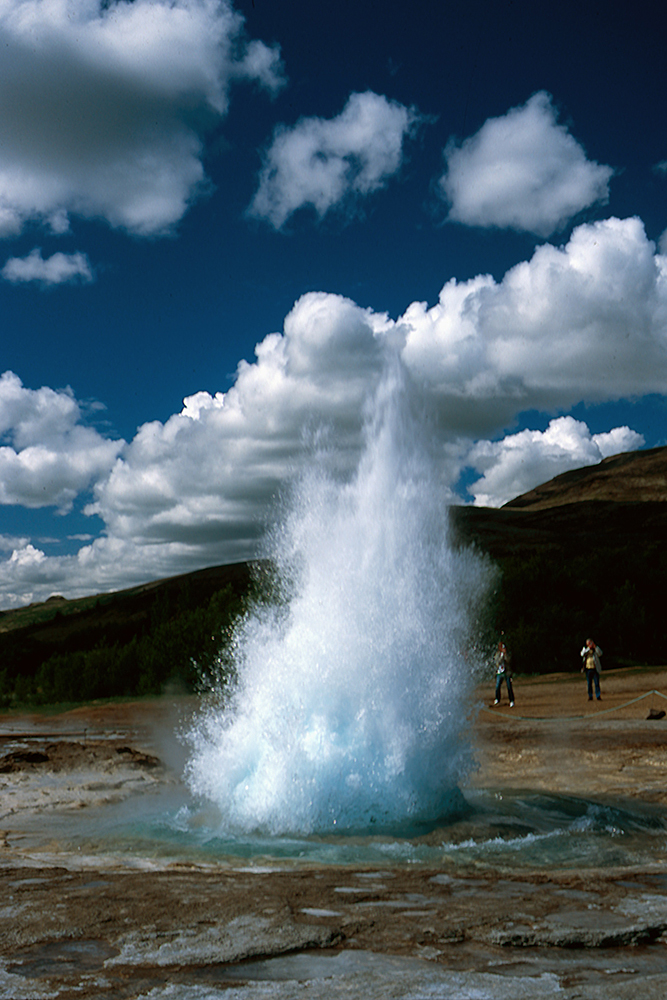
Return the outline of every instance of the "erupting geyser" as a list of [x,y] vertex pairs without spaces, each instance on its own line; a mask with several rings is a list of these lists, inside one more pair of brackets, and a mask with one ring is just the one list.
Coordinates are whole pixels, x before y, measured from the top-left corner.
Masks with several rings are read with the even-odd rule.
[[488,585],[488,568],[475,554],[450,548],[444,489],[428,451],[423,423],[414,417],[396,358],[372,401],[364,433],[364,447],[354,476],[345,483],[327,473],[324,455],[296,485],[287,514],[272,534],[270,555],[277,570],[281,599],[272,607],[258,607],[239,627],[234,644],[238,683],[224,706],[203,711],[188,736],[194,750],[187,769],[190,788],[219,806],[226,831],[282,833],[369,832],[443,817],[461,800],[456,785],[467,762],[466,726],[477,659],[471,624]]

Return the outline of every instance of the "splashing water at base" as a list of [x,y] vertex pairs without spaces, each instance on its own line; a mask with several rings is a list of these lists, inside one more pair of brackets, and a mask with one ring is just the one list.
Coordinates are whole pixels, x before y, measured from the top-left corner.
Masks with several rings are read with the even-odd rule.
[[201,714],[187,737],[194,748],[186,773],[192,791],[213,801],[220,809],[225,830],[271,834],[377,830],[430,821],[454,813],[462,801],[456,786],[469,758],[464,734],[477,665],[471,623],[489,584],[489,569],[478,556],[449,546],[445,492],[425,444],[424,426],[415,416],[396,361],[379,386],[365,426],[363,451],[355,476],[345,483],[326,472],[326,455],[321,455],[295,489],[285,518],[272,534],[270,556],[277,569],[280,598],[271,608],[259,607],[240,625],[234,645],[238,683],[223,708],[211,707]]

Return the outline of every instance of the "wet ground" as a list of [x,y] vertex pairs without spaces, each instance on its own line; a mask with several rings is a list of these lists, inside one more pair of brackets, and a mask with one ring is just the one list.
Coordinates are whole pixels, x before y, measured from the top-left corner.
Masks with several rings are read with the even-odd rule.
[[469,793],[495,796],[544,794],[650,812],[658,830],[640,863],[597,864],[589,855],[583,864],[537,865],[506,852],[493,866],[479,857],[444,852],[436,864],[330,865],[256,857],[251,860],[189,860],[157,853],[119,851],[100,834],[95,820],[162,796],[182,794],[178,776],[184,749],[170,737],[188,703],[155,702],[84,709],[58,716],[0,718],[0,998],[127,998],[225,1000],[264,998],[486,998],[631,998],[639,991],[647,1000],[667,996],[667,836],[662,833],[667,800],[667,719],[646,719],[665,702],[653,690],[667,694],[667,671],[603,674],[603,702],[589,705],[580,676],[516,681],[516,708],[486,706],[471,722],[479,768],[471,777]]

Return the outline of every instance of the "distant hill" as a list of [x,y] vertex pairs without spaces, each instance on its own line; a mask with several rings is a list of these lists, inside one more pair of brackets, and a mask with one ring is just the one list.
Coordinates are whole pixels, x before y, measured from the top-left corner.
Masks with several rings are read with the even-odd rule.
[[[664,607],[667,596],[667,447],[613,456],[596,465],[563,474],[499,508],[453,507],[450,516],[454,543],[473,546],[493,562],[499,571],[486,622],[479,622],[489,652],[502,628],[513,652],[515,671],[529,673],[579,668],[578,650],[589,635],[603,648],[606,667],[628,663],[667,664],[667,632]],[[175,683],[191,689],[203,673],[218,669],[234,620],[243,610],[267,567],[259,562],[209,568],[112,593],[71,600],[55,595],[46,602],[0,613],[0,704],[81,700],[112,695],[154,694]]]
[[648,502],[667,503],[667,446],[648,450],[625,453],[603,459],[599,464],[578,469],[564,473],[506,504],[504,509],[540,510],[572,503],[581,503],[590,501],[624,503]]
[[69,601],[57,595],[42,603],[0,613],[0,705],[87,700],[100,697],[159,693],[168,685],[190,690],[203,673],[214,671],[236,617],[241,613],[262,571],[262,563],[242,563],[209,568],[149,583],[118,592],[100,594]]
[[39,641],[46,643],[57,643],[83,632],[113,632],[117,629],[123,630],[127,624],[134,628],[147,622],[157,601],[167,602],[185,599],[188,604],[199,605],[204,603],[217,591],[229,586],[236,593],[246,592],[250,580],[252,563],[239,563],[208,568],[146,583],[119,591],[102,593],[69,600],[59,595],[55,595],[42,602],[0,612],[0,635],[19,629],[27,629],[39,636]]
[[664,609],[667,588],[667,447],[612,456],[595,465],[565,473],[498,508],[454,507],[451,517],[454,536],[459,544],[474,544],[497,564],[501,573],[491,612],[492,628],[505,631],[515,649],[515,668],[533,672],[578,667],[577,651],[590,634],[604,648],[606,666],[632,662],[667,663],[667,634]]
[[621,538],[641,544],[667,540],[667,447],[627,453],[605,459],[598,464],[567,472],[510,501],[501,508],[453,507],[452,522],[460,540],[474,542],[494,557],[504,557],[516,549],[543,545],[592,547],[617,543]]

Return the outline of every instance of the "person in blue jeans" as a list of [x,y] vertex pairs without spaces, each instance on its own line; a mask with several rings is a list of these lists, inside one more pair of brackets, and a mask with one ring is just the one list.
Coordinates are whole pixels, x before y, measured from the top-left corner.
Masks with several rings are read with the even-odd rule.
[[588,700],[593,700],[593,687],[595,690],[596,699],[601,701],[600,684],[601,660],[602,651],[592,639],[587,639],[581,651],[582,663],[582,672],[586,675],[588,695]]
[[499,705],[501,697],[501,686],[504,678],[506,684],[510,707],[514,707],[514,697],[511,677],[512,677],[510,666],[510,655],[505,644],[502,640],[498,643],[498,647],[495,655],[496,677],[495,699],[494,704]]

